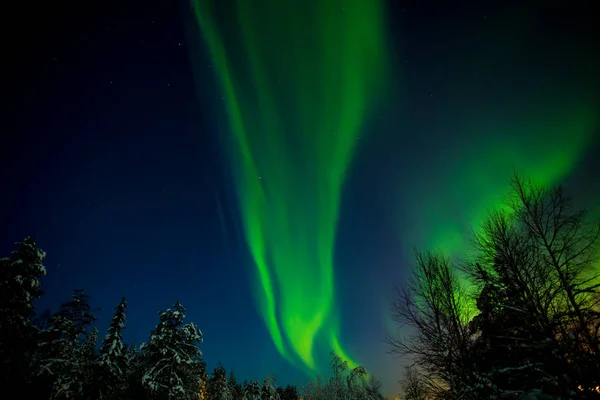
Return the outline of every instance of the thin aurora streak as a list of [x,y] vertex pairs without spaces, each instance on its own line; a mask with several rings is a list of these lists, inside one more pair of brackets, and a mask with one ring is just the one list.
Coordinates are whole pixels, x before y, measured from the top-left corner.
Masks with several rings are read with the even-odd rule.
[[[232,6],[235,22],[229,26],[219,25],[216,6],[208,0],[193,0],[194,11],[221,85],[231,131],[226,140],[235,177],[238,205],[241,212],[245,237],[256,267],[258,282],[256,293],[260,310],[273,341],[280,354],[294,364],[312,373],[320,371],[313,351],[317,344],[334,350],[342,357],[350,359],[343,349],[338,333],[334,281],[334,247],[342,187],[368,111],[383,91],[387,67],[383,10],[383,1],[343,2],[335,0],[254,1],[252,9],[247,1],[219,2],[219,7]],[[315,21],[308,29],[305,21]]]

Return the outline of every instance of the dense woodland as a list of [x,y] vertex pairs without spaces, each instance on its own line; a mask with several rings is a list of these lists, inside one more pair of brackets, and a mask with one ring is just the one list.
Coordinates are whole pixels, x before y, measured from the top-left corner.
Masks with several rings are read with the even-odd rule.
[[[583,211],[575,210],[561,188],[547,189],[514,178],[513,191],[502,209],[493,212],[474,237],[475,254],[460,260],[432,252],[416,252],[411,278],[400,287],[393,305],[393,315],[402,333],[391,333],[388,339],[392,353],[400,355],[399,365],[408,365],[401,379],[404,400],[442,399],[600,399],[600,267],[598,243],[600,224]],[[44,265],[45,254],[31,238],[25,238],[8,257],[0,260],[0,379],[9,398],[30,399],[146,399],[150,400],[177,399],[265,400],[270,399],[382,399],[379,382],[361,366],[350,370],[344,361],[332,354],[332,377],[300,386],[277,387],[275,377],[269,376],[262,381],[240,381],[220,365],[209,373],[201,353],[202,333],[195,323],[184,323],[186,309],[178,302],[159,314],[158,322],[146,342],[138,346],[123,343],[127,304],[124,298],[116,307],[114,316],[101,341],[88,298],[83,290],[76,290],[55,314],[36,316],[34,302],[42,295],[41,284],[46,272]]]

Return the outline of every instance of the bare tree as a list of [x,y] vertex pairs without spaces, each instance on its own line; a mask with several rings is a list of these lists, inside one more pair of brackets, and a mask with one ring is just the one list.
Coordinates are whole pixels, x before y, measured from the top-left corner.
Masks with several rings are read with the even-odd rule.
[[585,211],[574,210],[570,200],[566,196],[561,187],[551,190],[536,186],[530,182],[524,183],[520,178],[515,178],[512,185],[516,195],[514,208],[518,219],[528,230],[529,234],[542,251],[545,263],[552,267],[564,298],[564,303],[580,338],[586,341],[590,352],[596,356],[599,355],[597,331],[595,335],[589,328],[590,317],[596,321],[598,314],[598,289],[600,289],[600,275],[597,268],[600,232],[600,223],[588,221]]
[[600,308],[600,276],[598,268],[598,256],[600,248],[600,223],[589,218],[585,211],[574,209],[571,201],[565,194],[562,188],[547,189],[515,177],[512,184],[515,195],[511,203],[517,219],[525,228],[529,237],[538,249],[544,264],[552,269],[550,281],[555,282],[557,295],[553,302],[555,314],[561,321],[558,332],[573,364],[580,368],[573,368],[580,375],[574,377],[584,386],[597,385],[600,374]]
[[401,382],[405,400],[428,400],[428,393],[427,386],[419,375],[418,370],[414,367],[407,367],[403,378]]
[[[547,189],[515,177],[512,182],[513,194],[506,201],[504,209],[492,213],[475,237],[475,246],[478,252],[475,262],[462,264],[462,269],[481,290],[478,302],[480,313],[471,323],[472,329],[485,336],[478,344],[486,343],[488,358],[496,360],[494,382],[503,382],[505,390],[508,381],[524,389],[542,384],[546,393],[567,396],[570,390],[578,391],[578,387],[595,387],[598,383],[600,361],[598,344],[599,316],[598,308],[600,281],[596,265],[600,224],[589,220],[584,212],[575,210],[561,188]],[[512,375],[510,380],[498,378],[499,374]],[[514,375],[520,375],[522,380],[515,379]],[[506,353],[506,357],[492,356]]]
[[416,263],[412,270],[412,274],[404,287],[399,289],[397,299],[392,303],[393,311],[392,318],[402,327],[412,328],[412,335],[407,337],[397,334],[389,334],[388,339],[390,352],[413,358],[420,369],[423,381],[433,398],[449,398],[455,395],[473,379],[472,373],[468,365],[470,336],[467,325],[470,319],[467,293],[448,258],[440,254],[415,252]]
[[564,368],[555,351],[559,348],[555,333],[557,315],[554,305],[558,295],[556,281],[552,279],[552,269],[544,263],[535,243],[516,221],[512,212],[505,210],[492,213],[475,236],[475,246],[478,252],[475,262],[462,264],[462,268],[480,290],[477,302],[479,313],[470,323],[470,328],[475,337],[473,348],[474,362],[483,386],[478,390],[481,396],[513,398],[541,385],[551,386],[550,392],[560,392],[560,388],[565,386],[558,371]]

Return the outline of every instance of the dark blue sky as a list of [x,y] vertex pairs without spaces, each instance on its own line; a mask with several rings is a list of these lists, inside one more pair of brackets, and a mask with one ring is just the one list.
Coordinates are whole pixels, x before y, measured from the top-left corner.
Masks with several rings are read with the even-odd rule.
[[[96,2],[96,7],[39,10],[40,25],[31,29],[37,35],[19,46],[21,64],[15,64],[18,80],[13,81],[9,133],[3,140],[2,180],[12,194],[3,198],[2,219],[1,248],[5,255],[14,241],[32,233],[48,254],[44,297],[39,308],[56,307],[76,288],[84,288],[91,296],[93,305],[101,307],[98,320],[102,331],[122,295],[128,299],[129,309],[125,340],[139,343],[145,339],[157,320],[157,313],[178,299],[189,309],[188,318],[197,322],[219,353],[204,350],[211,366],[219,360],[251,378],[259,378],[264,369],[231,362],[241,352],[260,365],[263,352],[274,352],[253,307],[239,256],[221,240],[221,225],[216,210],[216,195],[224,190],[219,185],[218,157],[210,147],[192,76],[184,31],[177,2],[140,2],[126,7]],[[283,362],[272,369],[285,368]]]
[[[210,368],[220,361],[242,379],[260,379],[272,371],[285,383],[306,379],[278,356],[252,300],[250,280],[253,269],[243,243],[236,238],[237,213],[227,177],[226,164],[215,139],[215,113],[222,112],[212,76],[197,80],[192,72],[187,16],[176,1],[132,1],[125,2],[97,1],[23,6],[13,16],[23,29],[5,34],[7,52],[13,55],[7,65],[1,142],[0,177],[4,189],[0,211],[0,255],[8,254],[14,242],[32,234],[48,255],[44,297],[38,309],[55,308],[79,287],[91,294],[92,305],[100,307],[98,326],[103,331],[122,295],[129,303],[125,340],[141,344],[157,321],[157,312],[180,300],[188,310],[188,319],[196,322],[205,334],[204,354]],[[442,7],[427,1],[418,6],[398,2],[391,8],[392,34],[406,39],[393,56],[405,73],[394,84],[407,86],[411,95],[391,102],[389,113],[368,126],[373,138],[361,147],[346,188],[339,231],[336,263],[345,267],[337,283],[344,308],[343,326],[348,348],[384,379],[389,389],[400,375],[392,360],[384,354],[385,304],[394,283],[400,283],[406,271],[404,249],[418,243],[397,244],[399,220],[390,218],[387,207],[395,198],[387,188],[395,178],[402,191],[410,191],[421,167],[435,160],[435,143],[441,136],[437,124],[448,112],[436,99],[445,86],[456,92],[456,82],[446,82],[439,62],[453,58],[446,50],[468,47],[474,35],[491,18],[501,27],[503,18],[511,13],[510,7]],[[545,12],[551,34],[538,48],[540,65],[566,50],[569,58],[552,64],[550,70],[578,95],[598,104],[598,47],[591,39],[596,30],[583,12],[549,7]],[[599,140],[594,140],[571,180],[587,204],[597,204]],[[512,92],[500,83],[496,96],[509,98]],[[530,70],[514,69],[521,81]],[[493,94],[493,78],[485,81]],[[403,148],[415,149],[399,157]],[[582,74],[571,74],[574,64]],[[400,115],[410,122],[396,123]],[[513,167],[507,155],[507,173]]]
[[241,379],[261,379],[272,371],[287,383],[306,378],[279,357],[251,299],[249,259],[235,235],[234,214],[222,161],[205,115],[218,107],[199,103],[197,89],[203,86],[194,80],[182,13],[178,2],[147,1],[124,4],[97,2],[92,6],[49,7],[37,11],[31,29],[35,34],[14,46],[17,57],[12,76],[7,133],[3,138],[2,180],[11,195],[4,196],[0,222],[4,228],[0,234],[0,250],[7,255],[15,241],[32,234],[47,253],[48,275],[43,282],[45,293],[38,310],[54,309],[77,288],[85,288],[98,312],[100,331],[104,330],[122,295],[129,303],[125,341],[141,344],[158,320],[157,312],[180,300],[188,310],[187,318],[197,323],[204,332],[205,344],[202,348],[210,368],[221,362],[228,369],[233,368]]

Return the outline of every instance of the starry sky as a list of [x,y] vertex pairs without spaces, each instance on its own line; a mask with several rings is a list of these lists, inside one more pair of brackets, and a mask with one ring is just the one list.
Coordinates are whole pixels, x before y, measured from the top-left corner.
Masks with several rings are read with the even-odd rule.
[[129,303],[125,341],[140,344],[157,321],[157,312],[180,300],[204,333],[203,351],[210,368],[220,362],[243,379],[260,379],[273,372],[282,384],[304,382],[312,373],[325,371],[329,348],[368,368],[384,381],[386,394],[396,393],[402,362],[386,354],[385,333],[390,328],[388,303],[394,287],[406,278],[412,247],[439,249],[456,256],[468,252],[470,234],[506,192],[513,169],[543,184],[565,184],[579,205],[600,213],[600,43],[592,38],[600,35],[590,13],[551,1],[536,7],[531,3],[480,2],[469,7],[432,1],[405,2],[297,1],[268,2],[199,1],[98,1],[24,5],[12,15],[20,29],[2,33],[8,59],[5,72],[0,167],[4,190],[0,212],[0,250],[6,255],[14,242],[32,234],[49,256],[40,309],[55,308],[78,287],[89,292],[103,330],[122,295]]

